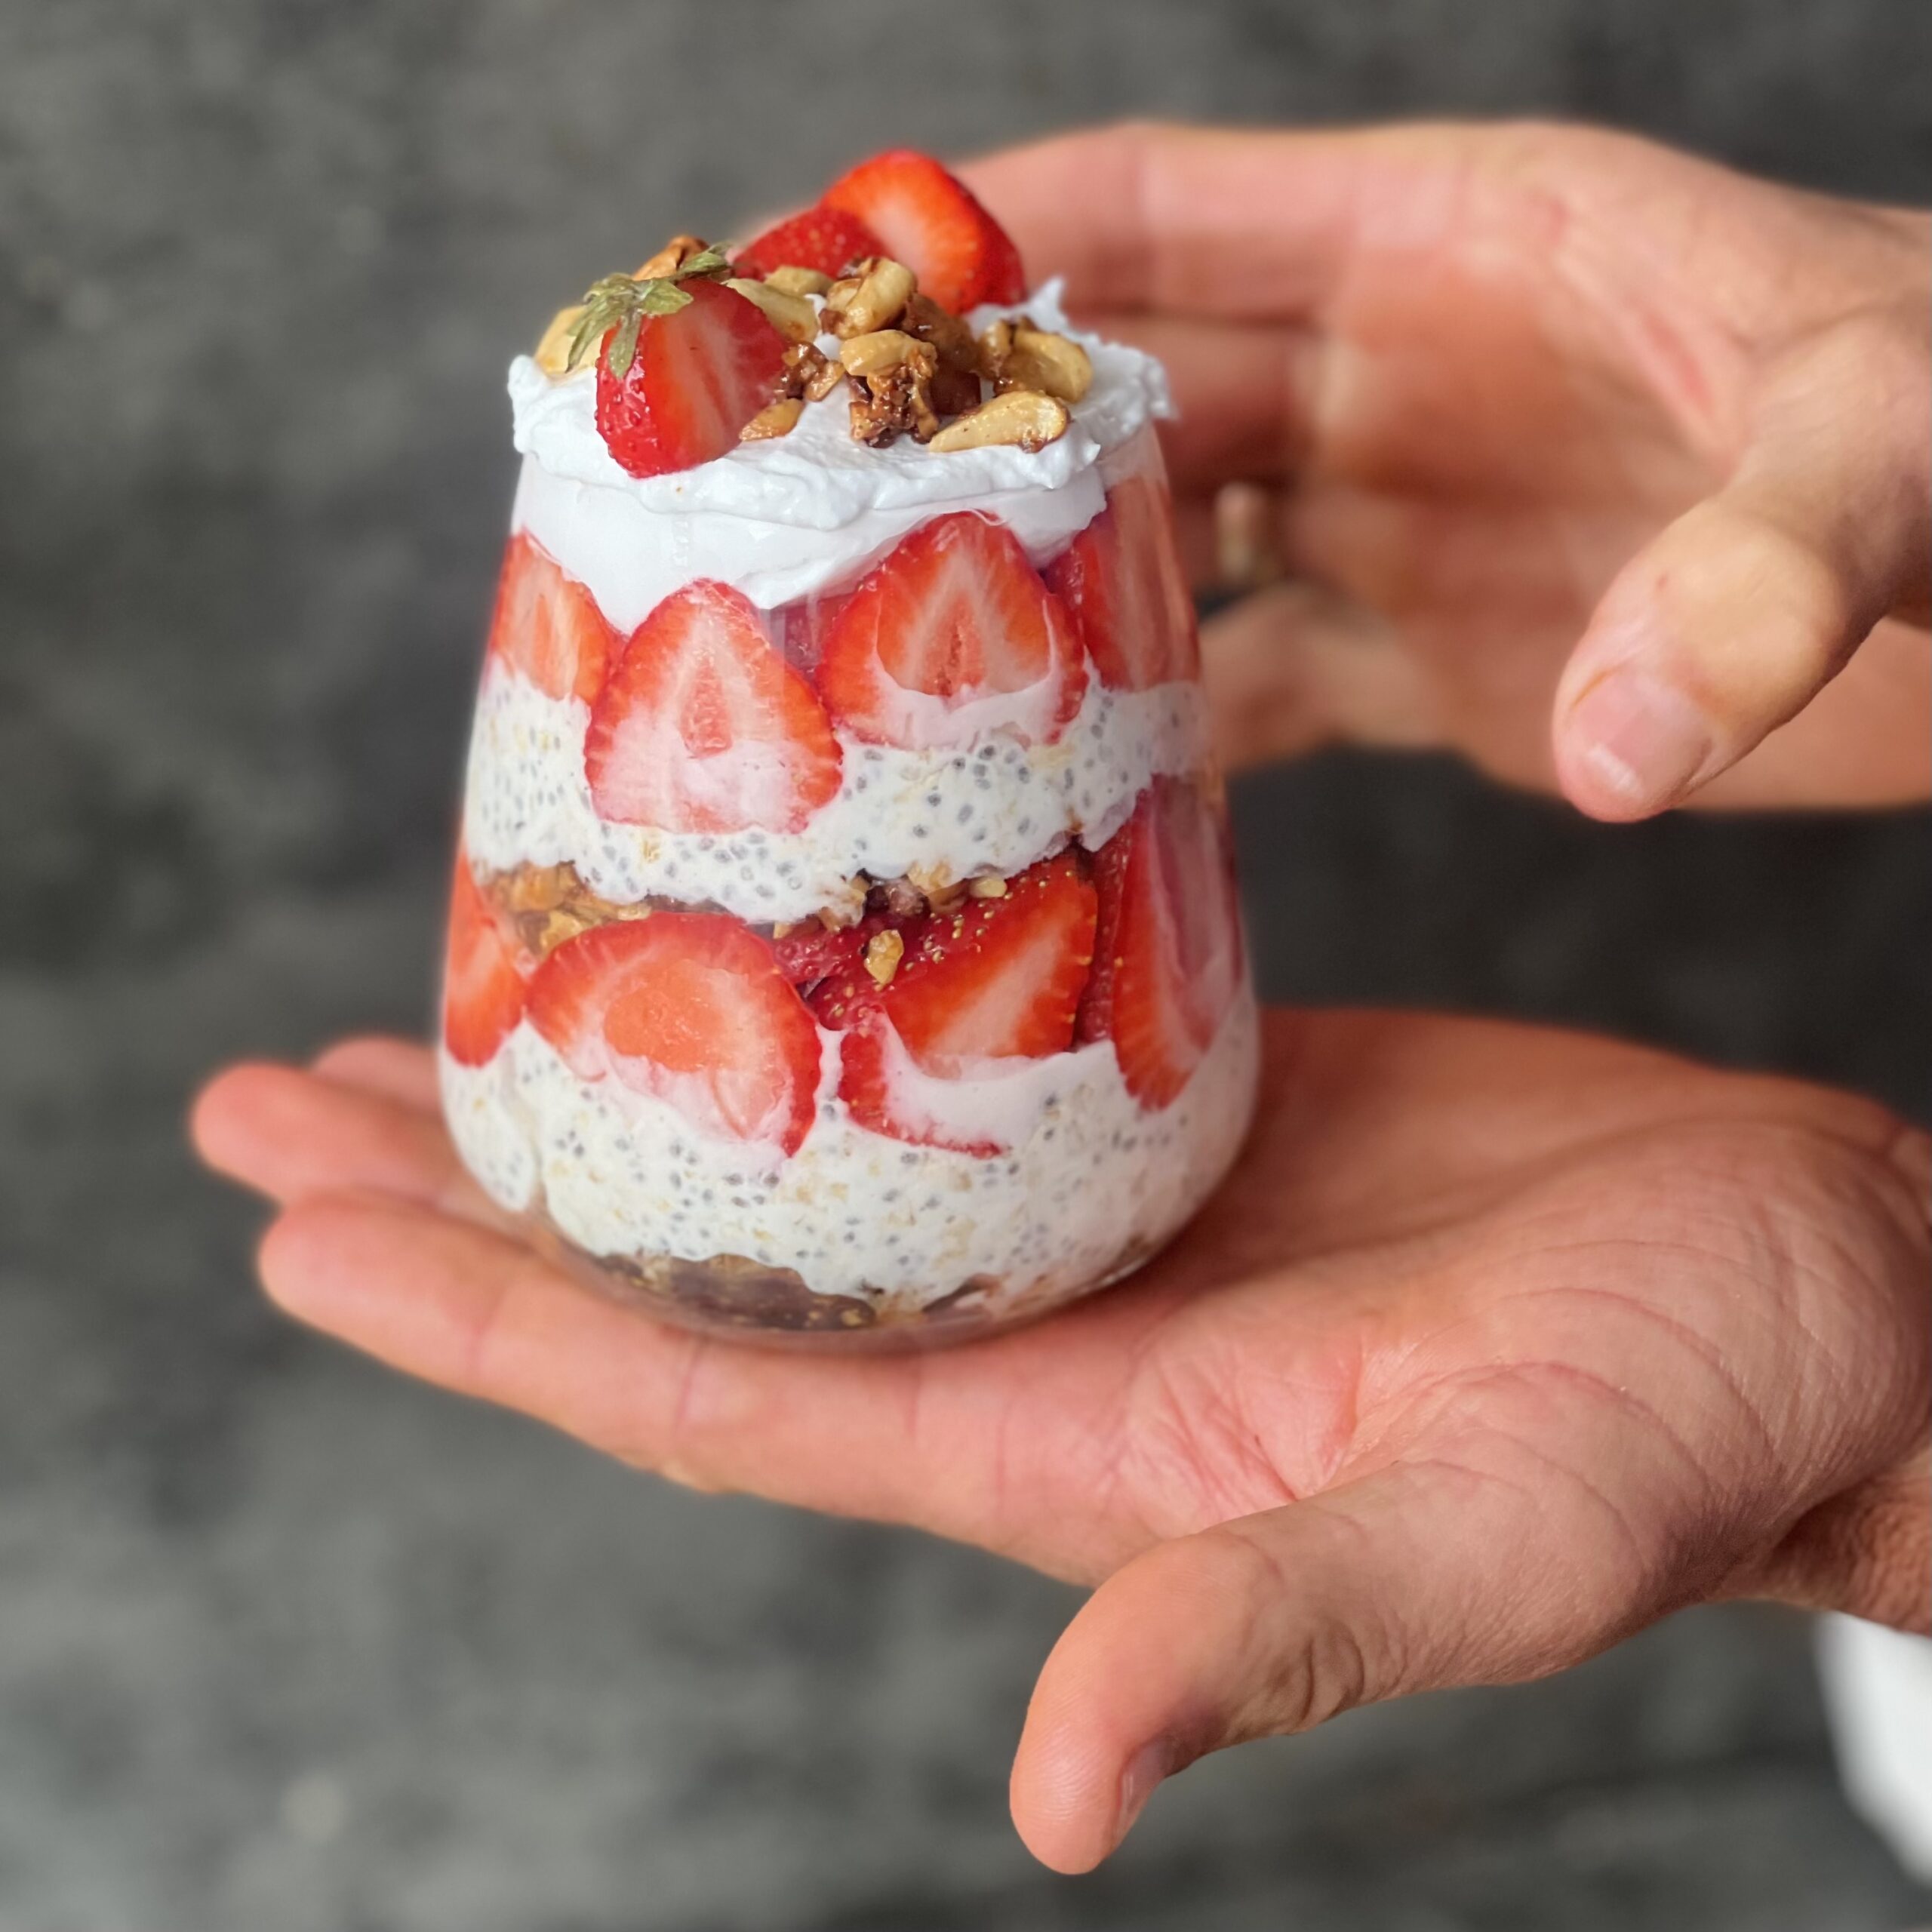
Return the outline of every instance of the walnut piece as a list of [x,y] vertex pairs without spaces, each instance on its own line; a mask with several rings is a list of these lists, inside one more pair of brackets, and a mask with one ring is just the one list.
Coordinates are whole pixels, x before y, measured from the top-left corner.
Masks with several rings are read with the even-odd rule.
[[565,941],[592,927],[611,921],[649,917],[654,908],[648,903],[621,904],[604,900],[589,891],[571,864],[566,863],[549,866],[521,866],[483,880],[482,890],[500,918],[507,920],[524,952],[539,960]]
[[943,365],[977,373],[979,367],[977,346],[967,324],[928,297],[915,291],[906,303],[900,326],[934,347]]
[[943,454],[992,445],[1015,445],[1031,454],[1063,435],[1071,420],[1066,405],[1057,398],[1034,390],[1014,389],[998,395],[955,420],[929,439],[929,448]]
[[907,920],[921,916],[926,909],[925,896],[911,878],[901,876],[874,883],[871,894],[880,909],[894,918]]
[[835,388],[844,374],[839,364],[826,357],[813,343],[796,343],[789,346],[784,353],[784,368],[780,386],[781,395],[800,397],[810,402],[821,400]]
[[790,397],[777,399],[755,415],[738,433],[740,442],[772,439],[786,435],[796,426],[805,405],[801,398]]
[[888,929],[875,933],[867,943],[863,959],[867,973],[880,985],[889,984],[895,975],[905,951],[903,938],[897,931]]
[[922,895],[931,912],[943,915],[955,911],[967,897],[968,887],[965,881],[955,879],[943,864],[915,863],[908,868],[907,880]]
[[817,313],[806,297],[776,289],[764,281],[729,277],[722,285],[753,303],[786,340],[792,343],[810,343],[815,340],[820,329]]
[[855,438],[875,447],[885,447],[900,434],[909,432],[921,442],[929,441],[940,427],[931,389],[937,365],[937,352],[929,346],[899,331],[887,330],[848,338],[841,348],[841,361],[855,391],[851,406],[851,433]]

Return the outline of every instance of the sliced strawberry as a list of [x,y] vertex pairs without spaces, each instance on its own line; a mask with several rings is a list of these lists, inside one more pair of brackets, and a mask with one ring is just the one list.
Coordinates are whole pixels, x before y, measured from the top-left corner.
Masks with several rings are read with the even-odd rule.
[[953,1078],[985,1060],[1040,1057],[1065,1051],[1072,1044],[1075,1014],[1092,961],[1096,919],[1096,891],[1072,852],[1037,864],[1011,879],[1004,897],[971,900],[955,914],[929,915],[907,939],[906,953],[884,995],[883,1007],[917,1063],[927,1072]]
[[585,586],[568,574],[527,531],[512,535],[506,552],[487,649],[553,700],[574,697],[589,703],[595,699],[617,649],[616,635]]
[[984,1159],[1005,1152],[1008,1142],[971,1103],[971,1088],[928,1075],[920,1069],[881,1009],[875,1003],[854,1014],[850,1027],[841,1032],[839,1094],[855,1124],[881,1135],[911,1144],[940,1147]]
[[946,309],[959,315],[980,303],[1017,303],[1026,294],[1024,271],[1016,245],[966,186],[932,157],[909,149],[894,149],[875,155],[841,177],[821,196],[821,206],[856,216],[879,236],[885,252],[912,269],[922,291]]
[[1004,731],[1028,743],[1052,743],[1078,710],[1086,681],[1084,657],[1064,608],[1043,583],[1007,526],[970,512],[934,518],[912,532],[865,577],[829,620],[823,633],[818,684],[834,715],[863,739],[916,750],[963,746],[985,733]]
[[678,285],[691,300],[671,313],[644,315],[638,329],[635,356],[622,376],[610,368],[611,331],[599,346],[597,364],[596,424],[611,455],[627,472],[640,478],[683,469],[721,457],[737,446],[740,429],[771,400],[783,371],[785,341],[761,311],[744,297],[712,281],[696,277]]
[[1131,836],[1137,819],[1133,817],[1091,857],[1091,874],[1097,892],[1097,906],[1093,969],[1075,1018],[1075,1041],[1082,1046],[1111,1037],[1113,1000],[1120,960],[1120,931],[1128,872],[1136,841]]
[[1129,822],[1095,858],[1095,878],[1100,899],[1094,971],[1075,1026],[1081,1041],[1112,1038],[1127,1087],[1145,1108],[1163,1107],[1176,1098],[1205,1054],[1239,985],[1243,961],[1230,848],[1223,814],[1192,782],[1162,777],[1143,793]]
[[1097,896],[1073,852],[1038,863],[1010,881],[1004,898],[972,900],[955,913],[930,914],[904,928],[905,951],[893,979],[881,987],[859,963],[835,971],[813,993],[809,1004],[823,1025],[844,1033],[840,1094],[859,1124],[901,1140],[990,1154],[1003,1144],[960,1094],[961,1084],[995,1080],[1014,1072],[1014,1063],[1051,1057],[1072,1045],[1075,1015],[1092,961]]
[[869,913],[855,924],[829,930],[814,918],[804,921],[772,940],[774,953],[786,980],[809,998],[813,989],[835,976],[857,973],[872,983],[863,973],[862,961],[866,947],[874,934],[891,923],[883,914]]
[[1135,691],[1198,676],[1200,657],[1194,608],[1174,540],[1171,510],[1164,488],[1152,477],[1138,475],[1123,479],[1109,491],[1106,508],[1048,568],[1045,578],[1066,603],[1102,683],[1110,688]]
[[585,770],[596,810],[605,820],[676,832],[796,831],[838,790],[841,754],[818,697],[768,641],[755,608],[740,591],[703,579],[682,587],[656,606],[631,638],[592,710],[585,740]]
[[742,276],[762,278],[784,266],[804,267],[836,278],[851,261],[888,253],[884,243],[867,224],[852,214],[822,205],[798,214],[768,228],[739,251],[735,259],[736,270]]
[[444,985],[443,1035],[451,1056],[465,1066],[482,1066],[493,1058],[523,1015],[526,991],[513,952],[497,924],[463,854],[458,853],[450,906]]
[[820,1036],[808,1012],[780,970],[768,943],[726,914],[666,912],[592,928],[558,946],[538,970],[529,986],[530,1021],[580,1079],[596,1082],[607,1077],[668,1103],[698,1129],[715,1137],[771,1146],[789,1156],[803,1143],[814,1115],[820,1063]]

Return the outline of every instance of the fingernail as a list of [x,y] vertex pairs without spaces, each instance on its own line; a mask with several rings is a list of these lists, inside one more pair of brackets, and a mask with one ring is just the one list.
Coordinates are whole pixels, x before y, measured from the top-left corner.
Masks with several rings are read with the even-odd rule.
[[1714,752],[1714,736],[1703,714],[1683,693],[1640,667],[1630,666],[1613,669],[1588,689],[1572,709],[1567,731],[1578,761],[1620,802],[1635,813],[1655,811],[1672,801],[1693,782]]
[[1171,1749],[1165,1740],[1157,1740],[1142,1747],[1129,1761],[1122,1775],[1114,1841],[1116,1845],[1127,1835],[1153,1793],[1168,1774],[1172,1761]]

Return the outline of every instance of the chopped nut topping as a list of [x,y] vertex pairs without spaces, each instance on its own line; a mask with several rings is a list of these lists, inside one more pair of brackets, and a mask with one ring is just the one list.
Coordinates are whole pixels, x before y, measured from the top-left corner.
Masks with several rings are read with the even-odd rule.
[[538,960],[580,932],[607,922],[649,917],[654,909],[649,903],[625,904],[606,900],[591,892],[570,863],[548,866],[522,866],[493,875],[483,882],[483,891],[501,918],[507,921],[524,951]]
[[975,876],[968,881],[966,890],[971,897],[983,900],[1002,898],[1008,894],[1008,883],[1004,878],[996,875]]
[[894,918],[908,919],[919,916],[926,910],[924,895],[911,879],[902,876],[875,883],[872,893],[880,908]]
[[902,364],[915,363],[929,374],[937,366],[936,353],[911,335],[893,328],[845,338],[839,349],[839,360],[847,374],[865,378],[883,373]]
[[832,278],[817,270],[802,266],[786,265],[775,269],[764,278],[767,284],[783,293],[802,296],[824,295],[831,287]]
[[796,425],[805,405],[801,398],[784,398],[771,403],[752,417],[740,432],[739,441],[747,441],[772,439],[787,435]]
[[1093,375],[1091,361],[1084,349],[1065,335],[1016,325],[1012,332],[1010,346],[995,380],[1000,389],[1020,388],[1036,389],[1070,404],[1080,401],[1091,387]]
[[1017,389],[1037,390],[1072,404],[1081,400],[1092,384],[1091,358],[1081,346],[1064,334],[1035,329],[1024,315],[1016,321],[1001,319],[987,325],[977,343],[979,369],[1001,392]]
[[669,276],[687,261],[706,251],[708,245],[701,238],[686,234],[675,236],[637,269],[634,279],[641,281]]
[[545,330],[534,352],[534,358],[544,373],[556,380],[568,374],[571,343],[583,312],[582,304],[574,304],[558,310]]
[[979,365],[977,347],[968,324],[927,296],[915,291],[906,301],[900,325],[909,332],[932,345],[944,366],[977,373]]
[[813,343],[796,343],[789,346],[784,354],[784,372],[780,384],[781,393],[816,402],[831,393],[844,377],[840,365],[826,356]]
[[835,931],[857,924],[863,915],[866,901],[866,881],[862,875],[842,881],[838,888],[839,897],[818,909],[815,915],[825,930]]
[[901,331],[888,330],[847,339],[840,357],[856,392],[851,405],[851,433],[855,438],[876,447],[884,447],[901,433],[909,432],[921,442],[928,441],[939,429],[939,415],[931,397],[931,383],[938,365],[935,350]]
[[977,408],[983,399],[981,380],[974,370],[962,369],[941,361],[931,383],[931,395],[934,408],[941,417],[955,417]]
[[898,319],[917,286],[912,269],[888,257],[876,257],[859,263],[857,275],[833,282],[826,295],[826,312],[834,332],[842,337],[868,334],[886,328]]
[[956,910],[965,898],[968,889],[965,881],[955,879],[948,868],[942,864],[915,864],[908,868],[907,879],[925,900],[928,907],[933,913],[942,915]]
[[989,324],[979,337],[976,346],[979,371],[989,380],[997,382],[1008,355],[1011,353],[1015,325],[1010,319],[999,318]]
[[889,984],[896,974],[905,950],[903,938],[897,931],[888,929],[875,934],[866,944],[863,961],[868,974],[881,986]]
[[1029,452],[1036,451],[1064,434],[1071,420],[1065,404],[1057,398],[1033,390],[1014,389],[990,399],[956,419],[930,438],[929,447],[938,453],[948,453],[990,445],[1016,445]]
[[789,342],[800,344],[813,343],[820,331],[817,313],[811,302],[802,295],[791,294],[772,288],[766,281],[738,278],[727,278],[722,284],[753,303]]

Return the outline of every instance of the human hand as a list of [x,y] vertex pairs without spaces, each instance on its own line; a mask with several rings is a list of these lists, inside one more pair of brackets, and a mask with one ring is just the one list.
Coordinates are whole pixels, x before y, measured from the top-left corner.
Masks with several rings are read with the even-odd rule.
[[964,171],[1041,272],[1065,272],[1076,314],[1164,358],[1183,414],[1166,439],[1197,574],[1210,574],[1211,500],[1231,481],[1272,486],[1260,509],[1292,580],[1251,597],[1210,625],[1204,641],[1226,755],[1245,764],[1333,739],[1457,749],[1509,783],[1561,790],[1595,817],[1632,820],[1697,794],[1713,804],[1879,804],[1925,796],[1932,703],[1927,571],[1932,547],[1932,258],[1927,218],[1774,186],[1628,136],[1539,125],[1281,134],[1122,127],[997,155]]
[[1048,1865],[1083,1870],[1109,1852],[1158,1778],[1221,1745],[1311,1725],[1350,1706],[1439,1685],[1526,1679],[1577,1662],[1679,1606],[1748,1593],[1922,1626],[1932,1582],[1924,1462],[1932,1403],[1925,1201],[1932,1145],[1872,1103],[1792,1082],[1713,1072],[1650,1051],[1540,1029],[1404,1015],[1271,1014],[1260,1117],[1243,1161],[1186,1235],[1140,1276],[1036,1326],[944,1353],[858,1358],[771,1352],[662,1327],[579,1287],[527,1247],[463,1173],[440,1122],[430,1056],[396,1041],[341,1046],[307,1070],[247,1066],[220,1076],[198,1103],[195,1132],[206,1158],[282,1204],[260,1255],[269,1293],[290,1312],[417,1375],[534,1414],[619,1457],[682,1481],[924,1527],[1098,1586],[1048,1660],[1033,1699],[1012,1778],[1015,1822]]

